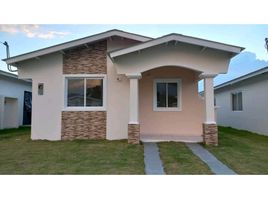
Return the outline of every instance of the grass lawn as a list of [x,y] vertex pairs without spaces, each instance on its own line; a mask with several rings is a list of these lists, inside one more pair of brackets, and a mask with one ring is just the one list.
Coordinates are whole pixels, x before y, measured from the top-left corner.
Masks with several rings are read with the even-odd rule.
[[219,147],[212,147],[206,146],[206,148],[216,156],[220,160],[227,165],[237,173],[240,174],[268,174],[268,155],[267,157],[268,149],[268,137],[251,133],[247,131],[238,130],[231,128],[223,127],[219,127]]
[[199,158],[194,155],[191,151],[184,143],[172,142],[162,142],[158,144],[160,152],[160,156],[164,166],[165,172],[168,174],[190,174],[188,175],[195,174],[212,174],[207,165],[200,160]]
[[67,141],[32,141],[30,138],[30,128],[19,128],[19,129],[0,130],[0,174],[144,174],[143,147],[142,145],[131,145],[127,144],[127,141],[85,140]]

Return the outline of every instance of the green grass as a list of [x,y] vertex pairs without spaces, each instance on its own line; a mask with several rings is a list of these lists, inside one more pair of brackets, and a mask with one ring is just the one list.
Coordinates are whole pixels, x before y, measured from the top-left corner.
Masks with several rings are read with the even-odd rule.
[[30,138],[30,128],[19,128],[0,131],[0,174],[144,174],[143,147],[142,145],[133,145],[127,144],[127,141],[86,140],[66,141],[32,141]]
[[268,137],[256,134],[246,131],[225,127],[219,127],[219,147],[206,146],[206,148],[216,156],[220,160],[227,165],[237,173],[240,174],[268,174]]
[[184,143],[172,142],[163,142],[159,143],[158,144],[160,152],[160,156],[163,163],[165,172],[168,174],[190,174],[188,175],[195,174],[212,174],[207,165],[200,160],[199,158],[194,155],[191,151]]

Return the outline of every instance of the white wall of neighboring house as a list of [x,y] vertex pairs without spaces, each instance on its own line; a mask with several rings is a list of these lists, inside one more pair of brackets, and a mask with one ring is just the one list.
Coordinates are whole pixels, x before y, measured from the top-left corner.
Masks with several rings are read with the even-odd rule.
[[[229,126],[234,128],[247,130],[261,134],[268,135],[268,77],[268,73],[266,73],[230,86],[221,89],[215,90],[216,105],[218,106],[217,111],[217,124],[224,126]],[[243,111],[232,111],[231,94],[235,92],[242,92],[242,99]]]
[[24,91],[28,91],[31,92],[32,88],[31,86],[31,82],[26,82],[15,78],[2,75],[0,75],[0,129],[7,128],[14,128],[23,125],[23,117],[24,95]]

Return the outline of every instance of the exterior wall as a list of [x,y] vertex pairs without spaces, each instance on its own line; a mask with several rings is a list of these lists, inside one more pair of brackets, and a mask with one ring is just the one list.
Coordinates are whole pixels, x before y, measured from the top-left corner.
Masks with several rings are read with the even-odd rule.
[[[238,129],[242,129],[247,130],[258,133],[268,135],[268,125],[267,121],[268,115],[268,95],[267,91],[268,85],[268,73],[264,74],[246,81],[241,82],[229,87],[224,88],[220,90],[215,91],[216,103],[218,107],[217,112],[217,124],[224,126],[230,126]],[[242,90],[243,111],[232,111],[231,98],[231,92],[237,92]]]
[[[19,78],[31,78],[33,91],[32,92],[32,121],[31,138],[34,139],[61,140],[61,112],[63,107],[64,97],[64,90],[62,70],[63,70],[62,65],[62,55],[58,53],[59,54],[53,54],[41,57],[39,60],[31,60],[23,62],[19,68]],[[44,83],[44,95],[38,95],[38,83]]]
[[177,44],[178,45],[172,44],[167,45],[165,44],[156,46],[156,47],[145,49],[138,53],[137,52],[128,54],[115,59],[117,69],[119,74],[133,74],[142,72],[147,71],[156,67],[169,66],[179,66],[202,72],[209,74],[227,73],[230,59],[230,55],[227,54],[214,49],[207,49],[201,53],[201,47],[194,46],[181,43]]
[[[141,135],[148,135],[185,136],[202,136],[202,124],[204,120],[204,104],[203,100],[199,97],[198,92],[198,77],[196,72],[189,70],[181,68],[175,67],[163,67],[152,70],[143,73],[142,78],[139,83],[140,92],[139,96],[140,102],[140,129]],[[182,86],[181,99],[181,111],[153,111],[153,80],[160,78],[180,78]]]
[[[120,139],[128,139],[128,133],[129,111],[129,80],[126,76],[122,75],[118,75],[115,67],[113,63],[109,57],[107,57],[107,83],[108,81],[107,90],[108,91],[107,98],[107,139],[111,140]],[[132,45],[138,42],[126,39],[114,38],[112,40],[108,40],[108,44],[107,47],[109,52],[113,50],[118,49]]]
[[17,128],[18,126],[18,119],[19,121],[18,114],[19,116],[18,107],[18,100],[15,98],[7,98],[6,96],[5,101],[4,112],[3,127],[4,128]]
[[70,111],[65,111],[63,112],[62,113],[62,136],[61,136],[63,140],[65,139],[69,140],[70,139],[106,139],[106,112],[102,111],[94,111],[90,112],[86,111],[80,111],[76,112]]
[[29,93],[32,89],[31,82],[26,82],[21,80],[17,80],[13,78],[9,78],[4,76],[0,76],[0,94],[1,98],[0,103],[0,129],[6,127],[5,123],[4,122],[4,116],[5,108],[4,110],[5,99],[6,97],[11,98],[17,99],[17,101],[18,117],[14,118],[12,118],[12,127],[17,127],[23,124],[23,116],[24,96],[24,91],[29,91]]

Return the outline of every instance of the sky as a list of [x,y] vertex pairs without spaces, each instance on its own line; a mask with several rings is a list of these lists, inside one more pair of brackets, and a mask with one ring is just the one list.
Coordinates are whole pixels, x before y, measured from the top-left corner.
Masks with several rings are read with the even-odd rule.
[[[241,54],[232,59],[230,65],[228,73],[224,75],[220,75],[215,78],[215,85],[219,84],[245,74],[263,67],[268,66],[268,53],[264,46],[264,38],[268,36],[268,25],[255,24],[251,25],[209,25],[195,24],[171,25],[144,25],[124,25],[116,24],[98,25],[94,24],[90,25],[71,25],[67,24],[59,25],[54,24],[52,25],[43,24],[39,25],[16,25],[0,24],[0,42],[8,41],[10,48],[10,55],[13,56],[53,45],[98,33],[112,29],[119,29],[151,37],[158,37],[172,33],[177,33],[216,41],[239,46],[247,48]],[[0,44],[0,59],[6,58],[5,45]],[[0,70],[7,70],[5,62],[0,61]]]

